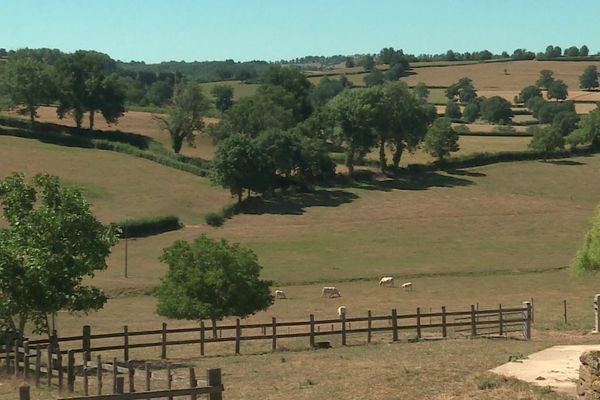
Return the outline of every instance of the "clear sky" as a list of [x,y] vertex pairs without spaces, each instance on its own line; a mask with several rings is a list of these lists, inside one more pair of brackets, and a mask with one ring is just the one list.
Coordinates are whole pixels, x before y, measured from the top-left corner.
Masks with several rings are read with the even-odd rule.
[[468,51],[487,49],[494,52],[509,51],[521,47],[540,52],[549,44],[565,47],[586,44],[593,54],[600,51],[600,0],[354,0],[0,0],[0,46],[7,49],[48,47],[70,52],[79,49],[90,49],[104,52],[117,59],[153,62],[176,60],[192,61],[234,59],[240,61],[256,59],[267,60],[287,59],[309,55],[376,53],[383,47],[401,48],[408,53],[441,53],[447,50]]

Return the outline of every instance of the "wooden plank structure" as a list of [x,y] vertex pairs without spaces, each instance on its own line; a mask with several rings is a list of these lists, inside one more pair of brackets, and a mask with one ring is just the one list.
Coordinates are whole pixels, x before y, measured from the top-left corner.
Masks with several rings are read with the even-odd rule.
[[[121,332],[94,334],[89,326],[83,326],[82,336],[55,337],[50,341],[46,339],[31,340],[19,347],[18,364],[28,363],[32,357],[38,364],[38,346],[41,351],[52,347],[52,362],[60,364],[61,354],[67,354],[67,360],[71,357],[69,353],[81,353],[86,360],[91,362],[93,353],[109,351],[121,351],[125,362],[129,360],[131,350],[141,348],[159,348],[162,360],[168,358],[168,347],[182,345],[199,345],[200,356],[205,354],[207,344],[233,341],[235,353],[240,354],[243,341],[270,341],[272,350],[276,349],[281,340],[306,337],[310,347],[314,347],[320,336],[338,336],[344,346],[353,335],[365,334],[367,342],[371,342],[375,334],[390,332],[392,341],[399,341],[401,333],[413,340],[456,337],[481,337],[519,335],[527,340],[531,338],[532,307],[529,301],[520,306],[508,308],[501,305],[492,309],[482,309],[473,305],[466,311],[449,311],[443,306],[440,311],[423,312],[422,308],[417,308],[415,313],[399,314],[395,308],[387,315],[375,315],[369,310],[366,316],[316,320],[312,313],[307,320],[295,321],[281,321],[275,318],[266,323],[243,323],[238,319],[232,324],[208,326],[203,322],[192,327],[170,328],[165,323],[157,330],[133,331],[126,325]],[[0,349],[0,362],[4,361],[8,372],[15,358],[14,351],[15,346],[8,343]],[[217,335],[206,335],[206,330],[218,331]],[[72,377],[67,364],[67,382]],[[31,348],[37,349],[32,353]]]

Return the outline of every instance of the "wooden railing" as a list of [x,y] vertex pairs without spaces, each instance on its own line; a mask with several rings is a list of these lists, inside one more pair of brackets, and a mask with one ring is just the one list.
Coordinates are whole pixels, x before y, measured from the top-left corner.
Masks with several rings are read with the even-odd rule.
[[[235,353],[240,354],[241,341],[271,341],[271,349],[276,349],[280,340],[307,337],[311,348],[315,346],[318,337],[335,335],[341,337],[342,346],[346,344],[348,335],[366,334],[367,342],[371,342],[374,333],[391,332],[392,341],[399,341],[399,333],[414,332],[414,339],[441,338],[461,336],[474,337],[478,336],[499,335],[505,336],[517,333],[525,339],[530,339],[532,310],[529,301],[520,307],[487,309],[478,309],[473,306],[464,311],[447,311],[445,306],[438,312],[424,312],[419,308],[412,314],[400,314],[394,309],[387,315],[373,315],[369,310],[366,316],[316,320],[312,313],[307,320],[295,321],[278,321],[274,316],[269,323],[243,323],[238,318],[234,324],[207,326],[202,320],[197,326],[180,328],[168,328],[167,324],[163,322],[161,329],[138,331],[132,331],[126,326],[119,332],[93,334],[89,325],[83,326],[82,335],[76,336],[31,340],[24,344],[30,347],[35,345],[43,348],[60,347],[59,353],[64,354],[68,352],[89,354],[93,352],[122,351],[124,361],[129,360],[130,349],[147,348],[160,348],[160,358],[167,359],[167,350],[169,346],[198,344],[200,355],[204,355],[206,346],[211,343],[234,342]],[[7,356],[14,344],[9,342],[1,350],[0,361]],[[110,339],[114,343],[106,343]]]

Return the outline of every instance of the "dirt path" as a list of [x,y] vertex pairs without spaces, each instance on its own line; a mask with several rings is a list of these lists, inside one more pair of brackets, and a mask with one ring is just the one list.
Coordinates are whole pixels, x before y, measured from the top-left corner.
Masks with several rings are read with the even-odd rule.
[[579,357],[584,351],[593,350],[600,350],[600,345],[568,345],[566,346],[554,346],[536,353],[529,355],[528,358],[517,362],[509,362],[491,370],[491,372],[506,376],[514,377],[532,384],[540,386],[549,386],[554,390],[571,395],[576,395],[576,381],[578,378],[580,362]]

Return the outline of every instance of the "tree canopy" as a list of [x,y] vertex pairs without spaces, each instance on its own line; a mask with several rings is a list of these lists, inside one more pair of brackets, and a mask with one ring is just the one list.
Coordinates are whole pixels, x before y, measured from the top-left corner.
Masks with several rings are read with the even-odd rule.
[[539,77],[536,83],[536,86],[541,87],[539,88],[547,89],[554,80],[553,73],[554,75],[553,71],[549,70],[541,70],[540,73]]
[[581,118],[578,129],[575,130],[566,138],[568,143],[574,146],[588,143],[596,148],[600,148],[600,109],[596,109]]
[[95,218],[81,192],[75,188],[61,186],[58,178],[50,175],[35,175],[32,186],[26,182],[23,175],[14,174],[0,181],[0,194],[6,226],[0,228],[0,322],[4,327],[23,335],[26,322],[32,322],[34,331],[40,333],[49,332],[48,316],[61,310],[85,312],[102,308],[107,298],[100,289],[82,284],[84,278],[93,277],[95,273],[106,268],[106,259],[117,240],[116,227],[103,225]]
[[598,208],[592,222],[592,227],[585,235],[583,244],[576,254],[574,259],[571,263],[570,268],[574,273],[579,274],[594,272],[600,269],[600,208]]
[[567,86],[562,80],[553,80],[549,85],[547,89],[547,95],[548,99],[564,100],[568,97],[568,93]]
[[451,121],[447,118],[438,118],[433,123],[429,129],[428,129],[424,139],[424,148],[426,152],[437,158],[441,161],[452,152],[455,152],[459,150],[458,142],[459,138],[457,134],[451,126]]
[[224,240],[214,240],[203,235],[190,242],[179,240],[163,250],[160,260],[168,264],[169,268],[156,293],[158,314],[170,318],[193,320],[210,319],[214,322],[228,316],[246,317],[259,311],[265,310],[273,303],[274,299],[270,292],[271,282],[259,279],[261,267],[254,252],[237,244],[231,244]]
[[564,139],[559,130],[554,127],[545,127],[531,126],[528,130],[531,135],[532,133],[532,139],[529,144],[529,148],[542,152],[545,160],[549,153],[557,149],[564,147]]
[[597,67],[595,65],[591,65],[585,68],[583,74],[579,78],[580,84],[580,88],[586,89],[590,90],[599,86],[598,75]]
[[500,96],[493,96],[486,99],[481,103],[481,114],[483,118],[492,123],[508,123],[513,115],[510,102],[502,97]]
[[233,96],[234,94],[232,86],[223,84],[219,84],[221,85],[216,85],[211,89],[211,93],[214,97],[215,105],[218,111],[223,112],[227,111],[233,104]]

